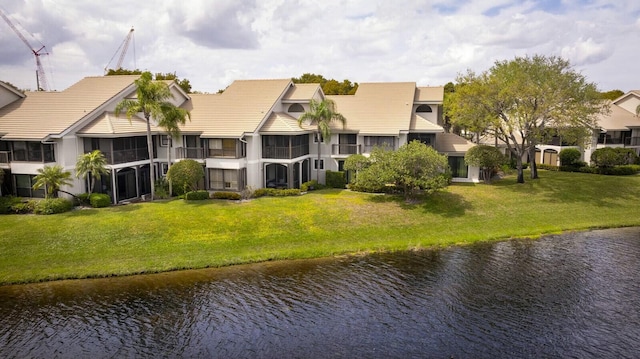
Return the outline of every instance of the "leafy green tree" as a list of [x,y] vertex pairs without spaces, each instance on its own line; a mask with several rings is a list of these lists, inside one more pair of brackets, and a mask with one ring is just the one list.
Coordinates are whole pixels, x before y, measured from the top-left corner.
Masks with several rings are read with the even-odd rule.
[[623,95],[624,95],[624,92],[620,90],[616,89],[617,90],[613,90],[605,92],[601,92],[600,94],[600,98],[606,100],[614,100],[618,98]]
[[46,188],[45,197],[47,199],[56,197],[59,190],[63,185],[71,185],[71,174],[69,171],[65,171],[61,165],[56,164],[52,166],[45,166],[42,168],[37,169],[38,175],[35,176],[35,182],[32,189],[36,190],[44,187]]
[[85,179],[91,173],[91,183],[88,191],[89,195],[93,192],[97,178],[98,178],[109,173],[110,171],[107,167],[107,161],[103,153],[99,150],[94,150],[94,151],[80,155],[78,158],[76,165],[76,177]]
[[[168,161],[168,170],[170,170],[172,165],[171,152],[172,140],[177,138],[181,135],[180,125],[184,125],[189,118],[190,121],[191,116],[190,112],[182,108],[177,107],[170,104],[167,107],[166,103],[162,105],[162,113],[165,115],[158,121],[158,126],[162,128],[167,132],[169,143],[167,147]],[[169,194],[172,194],[172,182],[169,178]]]
[[414,198],[421,192],[432,192],[445,187],[449,184],[450,174],[447,157],[438,153],[435,149],[418,141],[413,141],[400,147],[396,152],[382,148],[374,148],[371,153],[368,164],[362,166],[354,182],[354,189],[370,192],[379,191],[390,185],[394,186],[401,191],[407,200]]
[[506,159],[502,152],[496,147],[485,145],[477,145],[467,151],[464,158],[467,165],[479,167],[485,182],[490,183],[493,175],[500,166],[506,162]]
[[[596,125],[597,115],[608,111],[608,105],[601,100],[595,84],[588,82],[582,74],[572,69],[569,62],[558,57],[532,56],[534,57],[518,57],[510,61],[498,61],[487,71],[479,75],[470,71],[463,75],[458,76],[456,89],[447,112],[453,123],[467,128],[474,132],[484,132],[493,136],[499,141],[505,144],[516,160],[519,184],[524,182],[523,169],[523,157],[532,154],[548,128],[553,128],[559,133],[570,130],[574,136],[584,140],[590,137]],[[532,178],[538,178],[536,169],[532,168]]]
[[[336,106],[334,100],[327,99],[320,101],[313,99],[310,102],[310,110],[302,114],[298,119],[299,126],[306,122],[317,127],[316,135],[318,146],[318,163],[321,159],[321,142],[326,141],[330,144],[331,136],[331,123],[338,122],[344,126],[346,122],[346,118],[341,114],[336,111]],[[318,169],[316,179],[319,183],[319,171]]]
[[154,199],[155,183],[153,147],[153,142],[151,132],[151,120],[152,116],[159,124],[169,125],[166,121],[176,121],[178,116],[172,117],[180,111],[175,110],[175,106],[168,101],[173,96],[167,84],[162,81],[152,81],[152,76],[150,72],[144,72],[139,79],[135,80],[137,97],[134,99],[125,99],[116,105],[115,112],[117,117],[123,110],[129,120],[138,113],[142,113],[146,122],[146,132],[148,152],[150,167],[151,201]]
[[327,95],[354,95],[358,87],[358,83],[353,83],[346,79],[341,82],[333,79],[326,79],[324,76],[310,73],[304,73],[301,77],[297,78],[292,78],[293,83],[319,83],[323,91]]
[[354,171],[355,175],[352,180],[352,183],[357,177],[359,172],[371,165],[371,160],[367,157],[361,154],[353,154],[346,158],[344,165],[344,169],[347,171]]
[[169,179],[175,186],[177,194],[183,194],[188,192],[197,188],[197,184],[204,176],[204,171],[202,165],[196,161],[191,159],[187,159],[178,162],[169,169],[167,176]]
[[[187,93],[192,93],[192,87],[188,79],[179,79],[175,72],[173,73],[155,73],[155,80],[173,80]],[[143,73],[140,69],[130,70],[121,68],[119,69],[109,69],[105,76],[122,75],[140,75]]]

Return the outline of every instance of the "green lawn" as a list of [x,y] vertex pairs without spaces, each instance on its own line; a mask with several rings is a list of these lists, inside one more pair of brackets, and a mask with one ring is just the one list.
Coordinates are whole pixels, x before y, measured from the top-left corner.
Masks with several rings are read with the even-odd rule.
[[513,176],[490,185],[452,185],[445,190],[427,197],[420,204],[406,204],[401,198],[336,190],[317,191],[296,197],[266,197],[240,203],[217,200],[186,202],[179,200],[134,204],[109,208],[80,210],[53,216],[15,215],[0,216],[0,284],[155,272],[189,268],[213,267],[270,260],[319,257],[377,251],[406,250],[518,237],[532,237],[569,230],[640,225],[640,176],[617,177],[585,174],[540,171],[540,179],[517,185]]

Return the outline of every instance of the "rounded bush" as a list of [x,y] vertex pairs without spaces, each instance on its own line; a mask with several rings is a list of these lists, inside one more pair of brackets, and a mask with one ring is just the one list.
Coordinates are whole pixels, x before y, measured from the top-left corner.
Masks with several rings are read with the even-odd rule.
[[209,196],[209,192],[205,190],[199,190],[195,191],[191,191],[186,193],[184,197],[185,200],[205,200],[210,198]]
[[94,193],[90,195],[90,199],[89,200],[92,207],[96,208],[100,208],[107,207],[111,205],[111,199],[109,195],[100,193]]
[[561,150],[559,154],[561,166],[572,166],[577,164],[581,157],[581,153],[578,149],[574,148],[568,148]]

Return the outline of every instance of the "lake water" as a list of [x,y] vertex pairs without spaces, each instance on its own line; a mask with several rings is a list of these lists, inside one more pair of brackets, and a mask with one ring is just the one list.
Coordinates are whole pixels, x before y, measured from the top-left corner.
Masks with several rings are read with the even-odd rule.
[[518,240],[432,250],[316,260],[273,263],[122,278],[70,281],[0,287],[0,357],[7,358],[356,358],[638,358],[640,354],[640,227],[549,236],[538,240]]

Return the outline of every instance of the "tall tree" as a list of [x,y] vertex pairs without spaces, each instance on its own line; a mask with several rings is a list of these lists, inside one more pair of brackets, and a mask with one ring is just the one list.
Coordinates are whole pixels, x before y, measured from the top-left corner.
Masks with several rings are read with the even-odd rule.
[[[155,80],[175,80],[178,85],[187,93],[192,93],[192,87],[188,79],[179,79],[175,72],[173,73],[155,73]],[[140,75],[143,73],[140,69],[130,70],[121,68],[119,69],[109,69],[105,76],[122,75]]]
[[[321,142],[327,141],[329,144],[331,140],[331,122],[339,122],[344,126],[346,122],[346,118],[341,114],[336,111],[336,106],[334,100],[326,99],[319,101],[312,99],[310,102],[310,110],[304,113],[299,117],[298,122],[299,126],[306,122],[316,126],[316,137],[318,145],[318,164],[320,163],[321,157]],[[318,177],[316,179],[319,183],[319,167],[316,172]]]
[[108,174],[110,171],[107,167],[107,161],[103,153],[99,150],[94,150],[94,151],[80,155],[78,158],[76,165],[76,177],[85,179],[91,173],[91,182],[88,193],[91,194],[95,186],[96,181],[100,176]]
[[146,123],[146,132],[150,171],[151,199],[154,200],[155,182],[153,148],[153,142],[151,132],[151,118],[155,119],[159,124],[163,123],[167,125],[166,121],[170,120],[174,121],[178,119],[172,116],[177,112],[174,105],[167,101],[174,97],[165,81],[152,81],[152,76],[150,72],[144,72],[139,79],[135,81],[137,95],[135,99],[124,99],[116,105],[115,112],[117,117],[123,110],[129,120],[138,113],[142,113]]
[[59,190],[63,185],[71,185],[71,173],[68,171],[64,171],[61,165],[57,164],[53,166],[45,166],[42,168],[37,169],[38,175],[35,176],[35,182],[32,187],[35,190],[44,187],[46,188],[45,197],[47,199],[56,197]]
[[[530,57],[518,57],[510,61],[497,61],[491,69],[479,75],[470,71],[457,77],[458,85],[447,111],[454,124],[493,135],[499,141],[505,144],[517,161],[518,182],[523,184],[523,157],[532,153],[547,133],[546,129],[552,129],[559,134],[565,133],[583,141],[589,137],[596,126],[596,116],[609,110],[606,102],[601,100],[595,84],[588,82],[584,76],[572,69],[568,61],[558,57],[536,56]],[[538,177],[535,168],[532,172],[532,178]]]
[[[180,136],[181,131],[179,126],[185,124],[187,118],[190,119],[191,115],[189,111],[175,106],[169,106],[163,105],[162,111],[164,115],[158,122],[158,126],[164,129],[168,135],[168,144],[167,148],[168,160],[168,173],[172,163],[171,155],[172,141]],[[169,181],[169,196],[172,192],[172,182],[171,177],[168,177]]]

